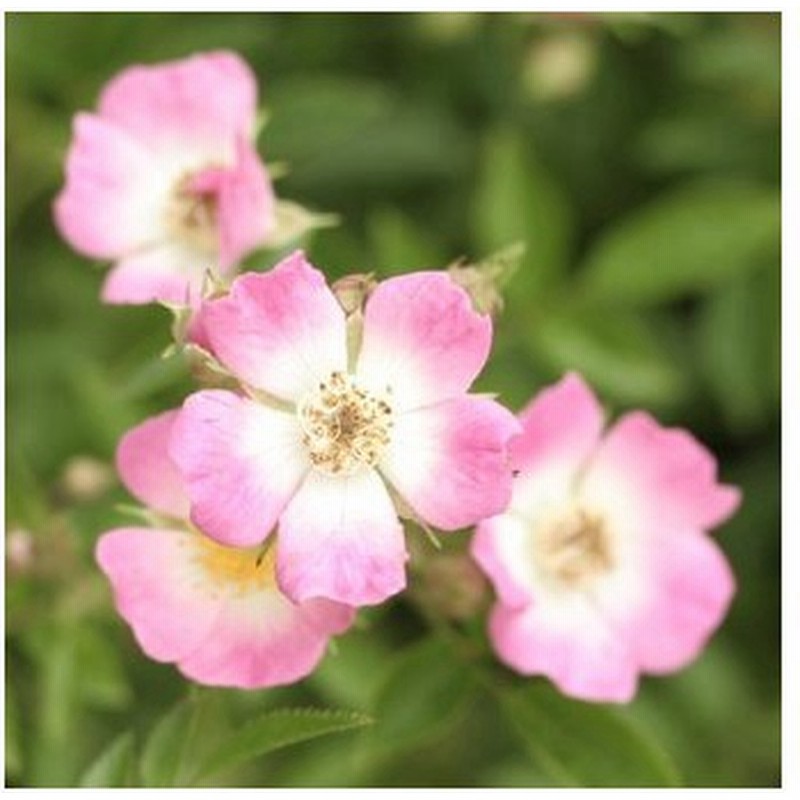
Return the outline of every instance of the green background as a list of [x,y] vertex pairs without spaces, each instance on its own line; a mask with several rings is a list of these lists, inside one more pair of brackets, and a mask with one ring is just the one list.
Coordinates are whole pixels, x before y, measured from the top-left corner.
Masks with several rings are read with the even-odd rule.
[[[152,766],[165,741],[185,741],[182,713],[219,734],[268,709],[307,706],[366,711],[376,724],[295,746],[228,770],[209,782],[224,785],[490,786],[642,783],[652,779],[630,768],[639,746],[671,765],[686,785],[778,785],[780,723],[780,17],[767,14],[61,14],[6,15],[6,415],[6,511],[12,554],[6,568],[6,780],[13,785],[75,785],[78,781],[177,783]],[[146,661],[111,608],[110,594],[90,555],[98,534],[125,519],[114,506],[129,499],[107,470],[120,434],[147,415],[178,404],[192,386],[181,360],[158,358],[169,342],[168,313],[158,308],[100,306],[102,268],[73,253],[54,231],[50,208],[60,186],[72,114],[92,107],[102,85],[120,68],[219,48],[235,49],[254,67],[269,120],[258,141],[264,159],[290,167],[277,186],[279,195],[343,217],[340,227],[318,232],[304,243],[313,261],[332,277],[369,270],[381,275],[482,257],[517,240],[527,242],[526,256],[505,291],[506,309],[497,321],[493,357],[478,383],[516,409],[567,369],[578,369],[597,388],[612,416],[632,407],[648,408],[666,423],[689,427],[720,456],[722,478],[743,487],[744,506],[717,535],[738,577],[739,590],[726,623],[699,661],[677,676],[645,679],[635,703],[614,712],[561,700],[540,681],[513,682],[508,674],[491,680],[527,695],[516,704],[467,670],[450,638],[403,597],[367,613],[312,677],[296,687],[252,693],[197,690],[152,737],[157,720],[187,692],[173,668]],[[192,765],[214,742],[189,739],[178,762]],[[465,641],[481,642],[480,619],[455,628]],[[87,777],[86,770],[111,741],[116,749]],[[249,266],[266,269],[278,255],[259,255]],[[135,778],[132,765],[143,751],[150,756]]]

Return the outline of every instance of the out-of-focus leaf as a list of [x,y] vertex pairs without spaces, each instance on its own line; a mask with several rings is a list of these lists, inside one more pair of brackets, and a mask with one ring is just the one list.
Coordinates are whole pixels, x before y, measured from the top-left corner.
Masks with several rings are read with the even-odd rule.
[[780,150],[778,146],[778,120],[776,116],[775,125],[749,124],[738,115],[713,109],[686,109],[671,115],[657,118],[643,128],[634,146],[633,155],[645,170],[659,175],[664,174],[692,172],[703,173],[715,172],[728,175],[775,177],[779,172]]
[[214,752],[221,742],[229,738],[230,723],[225,696],[219,691],[209,691],[197,688],[188,698],[179,703],[155,725],[144,747],[141,762],[142,778],[146,786],[163,787],[192,785],[198,772],[203,768],[210,753]]
[[582,275],[582,288],[586,295],[597,300],[634,304],[656,303],[696,292],[708,291],[762,266],[765,259],[778,252],[780,225],[780,199],[776,190],[753,184],[710,181],[682,187],[662,196],[619,221],[599,237],[586,259]]
[[5,762],[6,777],[14,777],[22,771],[23,766],[22,735],[21,737],[19,713],[16,698],[7,678],[5,689]]
[[483,154],[473,212],[476,243],[479,251],[492,252],[519,240],[526,245],[526,253],[515,281],[515,288],[528,296],[559,276],[568,266],[573,232],[572,214],[566,199],[543,165],[539,162],[528,141],[512,129],[497,129],[488,137]]
[[248,761],[283,747],[332,733],[350,730],[371,724],[371,719],[365,715],[353,711],[308,709],[286,709],[271,712],[246,725],[234,734],[200,766],[197,779],[201,780],[221,772],[232,769]]
[[371,632],[353,631],[336,641],[336,652],[329,655],[309,678],[309,682],[322,693],[323,699],[331,703],[366,708],[371,707],[381,679],[381,671],[375,669],[375,664],[385,663],[393,654],[390,648]]
[[134,737],[131,732],[126,732],[115,739],[94,761],[81,778],[79,784],[81,788],[92,787],[123,787],[131,785],[131,779],[135,764],[135,746]]
[[189,724],[195,709],[189,701],[183,701],[170,710],[154,727],[144,746],[141,758],[140,769],[144,787],[170,787],[176,785],[176,779],[181,769]]
[[740,280],[712,295],[703,309],[698,326],[698,348],[703,377],[712,391],[728,425],[734,430],[747,435],[778,414],[780,394],[780,277],[777,267]]
[[721,87],[729,87],[742,94],[756,92],[764,94],[767,99],[774,102],[776,113],[781,83],[781,51],[779,14],[773,14],[769,20],[766,15],[759,17],[759,24],[752,24],[743,14],[741,19],[688,42],[686,47],[679,51],[682,70],[687,77],[717,90]]
[[37,686],[35,731],[30,748],[32,765],[31,772],[31,786],[67,786],[74,780],[80,740],[79,706],[80,666],[77,657],[77,639],[74,626],[61,621],[58,625],[41,626],[30,632],[26,642],[36,663]]
[[565,698],[549,685],[538,683],[521,688],[504,690],[500,703],[511,726],[516,730],[538,766],[563,785],[591,787],[611,786],[622,787],[676,786],[679,782],[677,772],[669,756],[642,726],[608,707],[583,703]]
[[376,260],[376,271],[392,273],[420,269],[431,269],[443,267],[443,255],[440,247],[405,215],[393,208],[383,208],[372,213],[369,218],[369,234]]
[[557,374],[576,369],[604,395],[625,405],[639,405],[663,408],[677,405],[685,399],[690,391],[689,376],[643,318],[628,312],[616,311],[612,313],[564,308],[541,316],[531,324],[530,343],[538,357]]
[[[779,748],[780,732],[779,705],[765,707],[759,693],[762,689],[759,670],[748,673],[746,665],[728,644],[716,637],[711,646],[687,669],[662,681],[655,679],[630,710],[631,716],[658,731],[659,738],[679,760],[685,786],[742,786],[748,782],[747,774],[758,764],[761,780],[751,786],[778,786],[781,778],[773,766],[770,754]],[[775,693],[779,694],[779,677],[775,674]]]
[[119,710],[126,707],[132,699],[130,690],[113,640],[105,638],[98,628],[87,624],[80,627],[77,634],[77,657],[81,666],[81,675],[80,690],[85,702],[99,708]]
[[445,178],[463,164],[466,154],[463,135],[444,107],[427,105],[410,106],[385,84],[373,80],[329,76],[325,78],[297,78],[274,85],[270,98],[271,122],[262,137],[272,159],[287,160],[292,168],[284,183],[294,191],[323,190],[339,194],[341,186],[382,189]]
[[456,659],[445,643],[439,639],[430,638],[411,648],[395,659],[385,682],[378,695],[375,707],[376,724],[371,741],[375,748],[390,750],[419,745],[441,733],[463,709],[470,696],[472,678],[464,662]]

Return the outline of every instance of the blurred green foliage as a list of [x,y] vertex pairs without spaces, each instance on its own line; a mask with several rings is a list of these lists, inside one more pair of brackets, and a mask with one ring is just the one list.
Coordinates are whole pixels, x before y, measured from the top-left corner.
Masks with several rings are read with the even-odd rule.
[[[649,783],[766,786],[780,782],[780,238],[780,18],[773,14],[15,14],[6,15],[7,365],[6,769],[10,785],[114,785],[182,781],[162,769],[194,769],[213,754],[232,769],[208,781],[243,785],[460,786]],[[477,384],[518,409],[545,383],[574,368],[595,384],[613,414],[637,404],[694,431],[720,455],[723,478],[744,487],[744,507],[718,535],[735,568],[740,588],[728,621],[699,662],[675,677],[646,679],[634,704],[612,711],[563,700],[539,681],[490,687],[453,642],[406,597],[366,613],[314,675],[296,687],[253,693],[218,691],[185,699],[186,685],[172,669],[144,659],[112,609],[109,592],[91,557],[97,535],[124,519],[113,507],[127,498],[109,470],[116,442],[127,426],[179,402],[192,385],[182,361],[158,358],[169,341],[167,313],[159,308],[105,307],[97,302],[101,272],[60,242],[50,219],[74,112],[92,107],[102,84],[126,64],[173,58],[211,48],[235,48],[254,66],[270,118],[258,142],[266,160],[290,166],[277,188],[284,197],[343,215],[343,224],[305,243],[313,260],[334,277],[353,271],[384,274],[477,258],[521,239],[529,247],[506,292],[506,309],[497,322],[493,358]],[[261,722],[281,708],[343,708],[307,736],[351,727],[367,713],[376,724],[247,760],[306,734]],[[169,751],[186,720],[198,716],[210,735],[187,765]],[[254,725],[239,752],[229,734]],[[480,626],[467,629],[467,640],[481,639]]]

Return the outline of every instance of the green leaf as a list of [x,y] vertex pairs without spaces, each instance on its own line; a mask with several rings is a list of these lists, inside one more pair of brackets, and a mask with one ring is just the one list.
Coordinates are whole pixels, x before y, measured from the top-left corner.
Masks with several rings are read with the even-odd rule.
[[685,400],[690,390],[689,377],[667,345],[657,334],[652,322],[629,312],[617,311],[613,314],[564,307],[541,316],[531,328],[530,345],[538,357],[557,375],[575,369],[610,399],[625,405],[641,405],[662,408],[673,407]]
[[7,776],[17,776],[23,769],[23,756],[21,726],[17,700],[7,676],[5,687],[5,767]]
[[272,158],[288,161],[292,170],[285,180],[285,186],[305,195],[309,190],[326,191],[332,197],[341,195],[343,187],[382,190],[417,183],[431,184],[458,173],[463,166],[467,155],[465,135],[446,106],[418,101],[410,106],[407,99],[384,82],[367,78],[329,74],[324,77],[306,76],[276,81],[270,92],[271,123],[263,138]]
[[777,267],[733,283],[712,296],[701,312],[697,331],[700,362],[704,379],[712,392],[727,424],[738,433],[751,434],[779,412],[780,388],[780,275]]
[[542,683],[503,691],[500,705],[509,723],[519,736],[538,766],[563,785],[590,787],[612,786],[643,787],[680,785],[677,772],[668,754],[648,734],[642,725],[635,723],[620,712],[605,706],[583,703],[565,698],[549,685]]
[[393,273],[415,269],[430,269],[444,266],[441,248],[433,241],[403,213],[393,208],[381,208],[372,213],[368,220],[370,240],[375,254],[375,262],[381,273]]
[[573,230],[572,212],[560,189],[537,158],[528,140],[517,132],[509,129],[497,129],[487,140],[482,158],[473,215],[478,251],[491,252],[518,241],[526,245],[526,252],[514,286],[524,292],[537,290],[561,274],[568,267]]
[[122,787],[131,785],[131,777],[134,766],[135,744],[132,732],[126,732],[115,739],[97,758],[80,779],[79,786],[84,788],[89,787]]
[[350,711],[309,709],[284,709],[271,712],[248,724],[230,736],[222,746],[207,758],[197,776],[197,780],[202,780],[220,772],[232,769],[248,761],[283,747],[329,734],[358,728],[371,724],[372,720],[364,714]]
[[75,624],[60,622],[32,628],[26,640],[36,664],[37,695],[35,727],[29,751],[31,755],[30,784],[38,786],[64,786],[74,782],[80,741],[76,734],[76,725],[80,717],[80,665],[77,658],[77,641]]
[[473,680],[464,661],[455,658],[449,647],[439,638],[430,638],[407,650],[395,660],[376,701],[375,711],[376,723],[370,742],[377,749],[399,749],[410,746],[416,746],[440,734],[461,712],[469,698]]
[[170,710],[154,727],[145,744],[142,754],[140,768],[144,787],[170,787],[175,785],[183,761],[189,724],[195,710],[189,701],[183,701]]
[[613,225],[598,238],[585,263],[581,279],[583,293],[592,299],[632,304],[647,304],[670,300],[689,294],[709,291],[763,265],[765,258],[778,251],[780,225],[780,198],[775,190],[754,184],[707,181],[682,187],[662,196]]
[[97,627],[87,625],[80,628],[77,633],[77,659],[81,665],[80,688],[83,699],[88,703],[99,708],[116,710],[124,708],[131,702],[132,695],[119,659],[119,654],[112,640],[103,636],[103,632]]
[[189,697],[179,703],[155,725],[144,747],[141,762],[141,771],[145,786],[161,787],[192,785],[195,776],[209,756],[230,733],[230,724],[225,695],[221,692],[194,687]]
[[370,708],[380,684],[381,672],[375,669],[373,665],[388,662],[393,655],[393,650],[371,631],[352,630],[348,635],[337,640],[336,652],[328,655],[309,678],[309,682],[325,701],[332,704],[366,708]]

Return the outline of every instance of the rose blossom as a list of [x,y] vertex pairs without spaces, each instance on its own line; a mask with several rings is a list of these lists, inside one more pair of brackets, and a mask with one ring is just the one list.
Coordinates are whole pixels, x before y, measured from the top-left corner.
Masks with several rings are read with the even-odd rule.
[[82,255],[116,262],[103,284],[102,299],[110,303],[147,303],[155,300],[184,305],[198,298],[205,272],[212,268],[229,275],[243,257],[263,243],[275,224],[272,186],[253,144],[258,87],[250,69],[236,54],[222,51],[195,55],[182,60],[124,69],[102,89],[96,113],[78,113],[74,119],[72,140],[66,162],[66,183],[54,206],[55,221],[63,237]]
[[468,296],[445,272],[424,272],[391,278],[376,285],[363,307],[348,318],[320,272],[298,251],[268,272],[239,276],[228,296],[205,303],[201,311],[202,329],[214,355],[241,383],[244,391],[206,390],[188,397],[173,430],[170,453],[185,479],[191,503],[191,519],[200,529],[223,544],[248,547],[262,543],[278,523],[277,576],[280,588],[296,601],[321,596],[355,605],[374,604],[405,588],[406,547],[397,512],[444,530],[463,528],[502,510],[510,498],[511,480],[506,444],[520,426],[509,412],[489,397],[466,394],[491,349],[491,319],[474,311]]
[[197,532],[185,521],[189,508],[180,477],[165,450],[177,411],[169,411],[139,424],[122,438],[117,451],[117,468],[128,490],[149,507],[155,527],[128,527],[112,530],[99,537],[95,557],[112,584],[117,608],[132,629],[145,654],[158,661],[175,663],[184,676],[208,685],[258,688],[295,682],[309,674],[323,657],[329,638],[345,630],[353,620],[354,610],[322,598],[297,605],[289,601],[276,587],[273,547],[260,551],[227,549]]
[[644,411],[629,412],[603,434],[603,413],[594,395],[578,376],[570,375],[538,394],[520,417],[525,432],[511,443],[512,464],[519,470],[509,508],[503,513],[478,525],[471,552],[494,584],[499,599],[490,617],[489,636],[500,659],[523,675],[545,674],[566,694],[586,700],[626,702],[634,696],[639,673],[667,673],[685,666],[699,654],[724,617],[735,589],[732,573],[722,553],[707,532],[727,519],[740,503],[739,489],[716,482],[716,459],[685,430],[663,428]]

